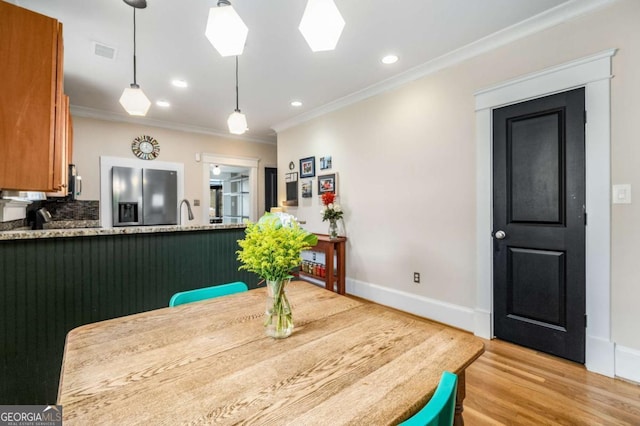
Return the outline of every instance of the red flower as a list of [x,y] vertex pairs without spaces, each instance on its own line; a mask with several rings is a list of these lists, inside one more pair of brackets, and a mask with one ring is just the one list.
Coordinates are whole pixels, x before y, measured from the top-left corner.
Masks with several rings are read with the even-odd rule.
[[322,194],[322,202],[324,206],[328,206],[328,205],[333,203],[335,199],[336,196],[335,193],[331,192],[326,192]]

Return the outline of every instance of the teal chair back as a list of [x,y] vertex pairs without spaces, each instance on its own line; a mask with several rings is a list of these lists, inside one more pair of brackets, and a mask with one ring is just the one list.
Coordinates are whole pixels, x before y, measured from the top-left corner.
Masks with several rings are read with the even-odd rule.
[[170,298],[169,306],[172,307],[184,304],[217,297],[223,296],[246,291],[249,289],[244,282],[234,282],[232,283],[224,284],[176,293]]
[[433,396],[425,406],[416,414],[401,424],[401,426],[452,426],[454,422],[454,416],[457,385],[457,377],[455,374],[445,371],[442,375],[438,386]]

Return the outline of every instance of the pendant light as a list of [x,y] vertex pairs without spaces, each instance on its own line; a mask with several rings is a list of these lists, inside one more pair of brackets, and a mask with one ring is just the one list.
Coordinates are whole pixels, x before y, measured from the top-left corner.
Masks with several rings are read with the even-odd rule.
[[146,8],[147,5],[146,0],[124,0],[125,3],[135,8]]
[[236,56],[236,107],[233,113],[229,117],[227,121],[230,133],[239,135],[244,133],[247,129],[247,123],[245,115],[240,112],[239,106],[238,83],[238,56]]
[[221,174],[221,167],[220,169],[219,165],[215,165],[214,169],[213,170],[213,175],[218,176]]
[[332,50],[335,48],[343,30],[345,22],[333,0],[308,0],[302,19],[299,26],[300,31],[313,52]]
[[206,36],[214,47],[222,57],[242,55],[248,32],[249,30],[228,0],[218,0],[217,6],[210,9],[208,20],[205,32]]
[[145,116],[151,104],[149,100],[142,91],[137,83],[136,76],[136,8],[146,8],[146,0],[124,0],[124,2],[133,7],[133,78],[133,82],[129,88],[125,88],[119,101],[123,107],[130,115],[139,116]]

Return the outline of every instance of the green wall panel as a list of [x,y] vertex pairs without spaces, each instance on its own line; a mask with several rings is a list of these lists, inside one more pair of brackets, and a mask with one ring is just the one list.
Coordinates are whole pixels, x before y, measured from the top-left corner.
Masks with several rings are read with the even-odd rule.
[[0,355],[0,405],[13,404],[55,404],[65,338],[67,332],[80,325],[168,306],[169,299],[175,292],[234,281],[245,281],[251,289],[257,286],[259,278],[253,274],[238,270],[239,265],[236,259],[237,241],[244,236],[244,229],[222,229],[209,231],[179,232],[0,241]]

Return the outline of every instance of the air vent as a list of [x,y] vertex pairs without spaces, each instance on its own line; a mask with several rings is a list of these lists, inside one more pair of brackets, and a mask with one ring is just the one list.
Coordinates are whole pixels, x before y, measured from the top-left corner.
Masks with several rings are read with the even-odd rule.
[[97,42],[93,42],[93,53],[97,56],[99,56],[110,60],[114,60],[116,55],[116,49],[103,44]]

